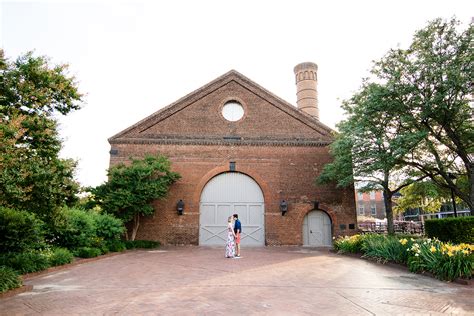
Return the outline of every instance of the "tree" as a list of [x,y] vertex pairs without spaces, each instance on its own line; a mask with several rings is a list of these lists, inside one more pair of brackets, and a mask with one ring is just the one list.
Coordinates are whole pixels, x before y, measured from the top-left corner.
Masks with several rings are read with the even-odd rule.
[[394,207],[395,213],[402,213],[409,209],[416,209],[423,210],[423,212],[431,213],[438,212],[443,204],[447,201],[450,201],[450,193],[449,191],[438,186],[429,179],[424,181],[421,181],[413,183],[406,187],[400,190],[401,195],[397,200],[396,206]]
[[[474,26],[472,21],[466,30],[459,30],[459,21],[453,19],[447,22],[437,18],[415,34],[413,42],[409,48],[390,50],[387,55],[374,65],[373,73],[389,87],[391,94],[390,99],[398,101],[399,107],[394,109],[399,116],[405,133],[411,132],[426,135],[409,156],[405,157],[404,163],[415,168],[428,177],[438,186],[451,190],[469,206],[473,215],[474,209],[474,107],[473,103],[474,49],[473,43]],[[468,178],[468,185],[466,190],[454,180],[458,178]]]
[[132,222],[132,229],[131,240],[135,240],[136,235],[140,224],[140,216],[145,216],[153,214],[154,210],[152,202],[157,199],[161,199],[165,197],[170,186],[180,178],[180,174],[170,171],[171,164],[167,158],[161,155],[157,156],[146,155],[143,160],[137,159],[131,159],[130,165],[121,164],[111,167],[108,172],[109,181],[97,187],[89,189],[93,196],[94,201],[105,211],[113,214],[122,219],[125,223]]
[[60,114],[65,115],[74,110],[78,109],[82,98],[73,77],[67,75],[67,65],[50,66],[47,57],[34,57],[31,52],[20,57],[13,63],[4,58],[3,51],[0,51],[0,206],[29,211],[36,213],[41,219],[48,223],[52,221],[56,213],[62,205],[73,203],[79,187],[73,178],[76,163],[71,160],[58,158],[61,147],[61,141],[57,132],[57,124],[53,115]]
[[390,94],[386,86],[365,81],[362,87],[351,99],[344,102],[343,107],[348,118],[337,125],[340,132],[335,141],[331,146],[331,151],[335,158],[333,163],[326,165],[318,180],[321,183],[336,181],[338,186],[346,186],[354,182],[363,183],[359,190],[366,191],[382,188],[387,220],[388,232],[394,234],[392,204],[392,196],[402,188],[417,180],[416,174],[412,174],[409,169],[401,163],[403,159],[420,140],[421,134],[401,134],[401,125],[391,109],[398,104],[387,98]]

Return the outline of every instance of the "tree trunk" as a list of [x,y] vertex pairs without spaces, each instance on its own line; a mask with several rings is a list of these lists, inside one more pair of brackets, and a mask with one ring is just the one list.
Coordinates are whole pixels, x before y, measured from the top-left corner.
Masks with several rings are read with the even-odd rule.
[[386,214],[387,222],[387,228],[389,236],[394,234],[393,212],[392,205],[392,197],[393,193],[388,189],[384,187],[384,202]]
[[468,203],[468,205],[470,209],[470,215],[473,216],[474,216],[474,163],[470,163],[469,166],[468,174],[469,190],[469,197],[470,203]]
[[136,237],[137,232],[139,227],[139,214],[135,214],[134,217],[132,232],[131,240],[134,241]]

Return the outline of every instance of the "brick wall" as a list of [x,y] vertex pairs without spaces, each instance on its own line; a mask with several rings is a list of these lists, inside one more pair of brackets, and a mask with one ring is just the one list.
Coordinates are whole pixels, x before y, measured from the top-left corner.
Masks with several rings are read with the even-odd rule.
[[[130,156],[141,157],[147,153],[167,155],[172,162],[172,169],[182,175],[181,179],[172,186],[167,199],[154,203],[155,215],[142,219],[137,239],[157,240],[165,244],[198,244],[199,234],[199,205],[201,192],[205,185],[212,177],[229,170],[229,161],[236,161],[236,171],[250,175],[261,187],[265,198],[265,239],[267,245],[302,245],[302,228],[304,217],[313,208],[312,201],[319,201],[319,208],[327,212],[333,222],[333,235],[354,233],[348,227],[356,222],[354,195],[351,189],[337,189],[331,186],[321,186],[313,184],[315,179],[329,159],[327,147],[245,146],[179,145],[153,144],[118,144],[113,147],[118,150],[118,154],[111,157],[111,165],[126,161]],[[289,209],[286,215],[282,216],[278,206],[281,199],[289,201]],[[184,216],[177,216],[176,203],[180,198],[185,202]],[[346,224],[346,230],[340,231],[340,224]]]
[[[300,111],[235,71],[232,71],[197,90],[109,139],[112,146],[111,165],[126,161],[130,156],[143,157],[146,153],[167,155],[172,162],[172,169],[182,175],[182,179],[172,186],[168,196],[165,200],[155,202],[155,215],[142,219],[137,238],[157,240],[165,244],[199,244],[199,207],[201,190],[212,177],[229,170],[229,161],[235,161],[237,170],[251,177],[261,186],[265,201],[265,240],[267,245],[302,245],[302,229],[304,217],[313,208],[312,201],[318,201],[321,209],[327,212],[332,221],[334,235],[354,233],[356,229],[348,230],[349,224],[356,224],[356,213],[353,189],[337,189],[332,186],[315,186],[314,181],[330,158],[327,147],[332,140],[332,131],[307,114]],[[229,122],[221,114],[222,107],[230,100],[238,101],[244,108],[244,117],[236,122]],[[289,212],[283,217],[278,207],[281,199],[289,201]],[[184,216],[177,216],[176,204],[180,198],[185,202]],[[228,140],[228,136],[237,137],[235,141]]]

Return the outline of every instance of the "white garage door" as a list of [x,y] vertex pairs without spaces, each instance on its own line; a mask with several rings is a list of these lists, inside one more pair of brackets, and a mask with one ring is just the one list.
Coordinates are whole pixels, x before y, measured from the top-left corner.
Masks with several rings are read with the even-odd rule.
[[263,246],[265,242],[264,237],[264,201],[263,194],[258,184],[250,177],[240,173],[234,172],[227,172],[219,175],[211,179],[205,186],[201,195],[200,206],[200,220],[199,245],[225,245],[227,238],[227,218],[233,214],[237,213],[242,224],[241,246]]
[[303,245],[308,246],[332,246],[331,233],[331,221],[329,217],[325,212],[321,211],[311,211],[305,216],[303,226]]

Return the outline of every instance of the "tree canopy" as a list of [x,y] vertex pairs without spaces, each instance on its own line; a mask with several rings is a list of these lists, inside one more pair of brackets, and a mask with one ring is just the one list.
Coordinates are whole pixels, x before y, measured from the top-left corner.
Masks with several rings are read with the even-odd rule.
[[16,209],[34,212],[47,222],[51,220],[55,212],[62,206],[75,201],[79,186],[74,180],[74,170],[76,163],[72,160],[59,158],[61,143],[57,130],[57,123],[53,115],[60,114],[65,115],[74,110],[79,109],[82,101],[82,96],[79,92],[73,76],[67,74],[67,65],[51,66],[47,57],[35,57],[31,52],[19,57],[13,62],[6,59],[0,49],[0,205]]
[[[447,21],[438,19],[428,23],[425,28],[415,33],[413,41],[408,49],[391,49],[381,60],[374,63],[371,78],[365,79],[359,91],[343,105],[347,118],[338,125],[339,133],[330,148],[335,160],[326,166],[318,180],[322,182],[334,181],[343,186],[359,181],[363,183],[362,191],[376,187],[383,187],[388,223],[390,232],[392,217],[391,197],[394,193],[416,181],[429,178],[438,186],[451,189],[473,209],[472,202],[474,124],[473,123],[473,67],[474,57],[472,48],[473,34],[472,22],[465,31],[458,30],[459,22],[455,20]],[[463,190],[464,186],[459,184],[469,182],[469,190]],[[453,181],[453,174],[460,178],[458,182]],[[470,181],[462,181],[463,176]]]
[[91,188],[90,191],[93,195],[93,200],[105,211],[113,214],[120,218],[125,222],[133,221],[131,240],[134,240],[139,227],[140,220],[140,216],[145,216],[153,214],[154,210],[152,202],[157,199],[161,199],[165,197],[170,186],[181,177],[179,174],[171,171],[171,165],[169,160],[165,157],[161,155],[157,156],[147,155],[142,159],[131,159],[130,165],[120,164],[111,167],[108,172],[109,181],[95,188]]
[[[455,194],[474,210],[474,106],[473,102],[474,62],[474,26],[472,21],[464,31],[459,28],[460,22],[454,19],[447,21],[436,19],[415,34],[412,44],[408,49],[392,49],[374,66],[373,73],[390,91],[389,99],[397,103],[397,107],[392,109],[398,116],[404,132],[425,135],[411,153],[404,158],[404,164],[412,166],[435,182],[438,186],[454,190]],[[456,178],[467,178],[470,186],[466,190],[455,182]]]

